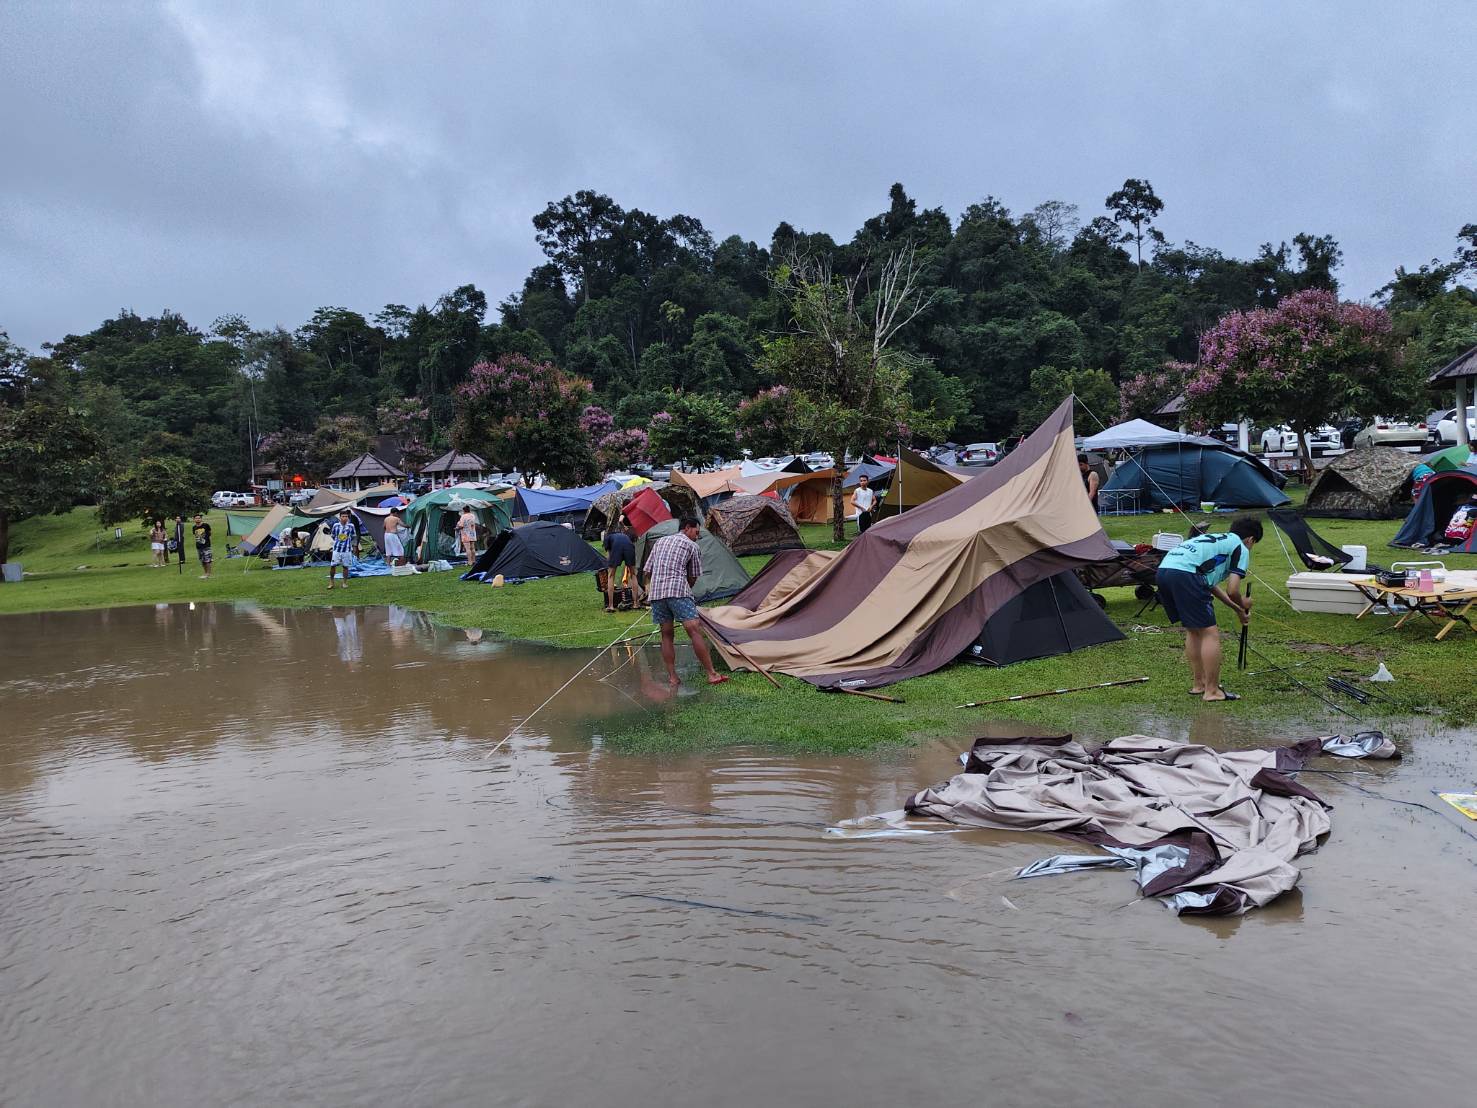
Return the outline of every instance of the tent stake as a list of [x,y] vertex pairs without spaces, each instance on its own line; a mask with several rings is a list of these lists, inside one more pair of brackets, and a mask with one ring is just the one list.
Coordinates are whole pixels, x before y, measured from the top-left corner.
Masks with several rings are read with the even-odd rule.
[[781,687],[772,675],[739,646],[717,631],[716,625],[705,616],[700,616],[702,624],[732,649],[753,669],[764,677],[771,685],[777,689]]
[[870,691],[842,687],[838,687],[830,691],[837,691],[851,695],[864,697],[873,700],[898,704],[906,703],[903,699]]
[[1115,681],[1103,682],[1091,685],[1072,688],[1061,688],[1033,693],[1016,695],[977,702],[970,702],[956,706],[957,709],[974,708],[1002,703],[1026,700],[1104,688],[1132,685],[1147,682],[1151,679],[1147,676]]

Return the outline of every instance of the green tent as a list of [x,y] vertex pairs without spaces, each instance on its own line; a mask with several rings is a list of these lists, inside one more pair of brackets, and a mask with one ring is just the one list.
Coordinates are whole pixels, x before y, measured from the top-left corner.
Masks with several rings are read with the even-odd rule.
[[1465,444],[1458,444],[1423,456],[1420,460],[1431,467],[1437,472],[1450,472],[1462,468],[1467,462],[1471,454],[1471,448]]
[[[418,561],[429,561],[437,558],[455,561],[462,557],[455,535],[455,526],[463,505],[470,506],[481,525],[491,537],[511,526],[512,501],[487,490],[452,487],[433,491],[414,500],[401,511],[411,539],[407,552]],[[425,543],[427,535],[434,536],[434,543]]]
[[[695,598],[699,603],[731,597],[739,592],[748,584],[750,577],[725,543],[705,528],[700,528],[698,541],[703,570],[693,590]],[[676,533],[679,520],[673,519],[655,524],[638,539],[637,562],[644,570],[652,543],[659,538]]]

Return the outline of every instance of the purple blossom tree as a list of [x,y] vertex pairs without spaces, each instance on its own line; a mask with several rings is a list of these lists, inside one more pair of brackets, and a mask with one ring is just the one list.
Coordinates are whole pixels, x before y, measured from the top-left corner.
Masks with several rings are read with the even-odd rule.
[[495,362],[476,363],[454,394],[455,412],[450,435],[455,449],[481,452],[496,469],[520,471],[527,476],[538,474],[563,485],[580,485],[594,480],[597,465],[590,437],[582,424],[591,392],[590,382],[563,372],[548,363],[535,362],[521,355],[509,354]]
[[1308,289],[1285,298],[1274,308],[1229,313],[1200,337],[1199,356],[1186,381],[1187,413],[1199,424],[1216,424],[1248,418],[1267,423],[1286,422],[1298,435],[1306,473],[1312,469],[1304,435],[1340,413],[1368,414],[1405,412],[1420,390],[1392,335],[1390,314],[1381,308],[1338,300],[1330,290]]

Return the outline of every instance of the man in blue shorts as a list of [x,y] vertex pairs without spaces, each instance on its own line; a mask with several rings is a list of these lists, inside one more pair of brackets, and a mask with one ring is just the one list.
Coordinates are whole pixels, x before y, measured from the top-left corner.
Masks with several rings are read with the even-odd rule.
[[1263,525],[1253,518],[1236,519],[1228,534],[1207,533],[1195,536],[1165,554],[1156,574],[1159,597],[1171,622],[1181,623],[1187,631],[1186,659],[1192,674],[1191,694],[1210,702],[1240,699],[1237,694],[1227,692],[1220,684],[1221,656],[1220,638],[1213,607],[1213,598],[1220,600],[1235,611],[1242,625],[1248,624],[1252,599],[1241,594],[1240,583],[1250,570],[1250,549],[1263,537]]
[[661,635],[661,653],[672,687],[680,684],[676,670],[674,624],[680,622],[689,636],[694,652],[707,674],[709,684],[720,684],[730,679],[714,670],[709,648],[701,628],[692,588],[703,572],[698,544],[699,524],[694,517],[682,517],[675,533],[658,539],[652,546],[647,565],[653,623],[659,626]]
[[606,612],[615,612],[616,578],[622,567],[627,567],[632,585],[632,604],[640,608],[646,605],[636,561],[636,554],[629,523],[621,516],[619,523],[606,532],[603,543],[607,558],[606,587]]

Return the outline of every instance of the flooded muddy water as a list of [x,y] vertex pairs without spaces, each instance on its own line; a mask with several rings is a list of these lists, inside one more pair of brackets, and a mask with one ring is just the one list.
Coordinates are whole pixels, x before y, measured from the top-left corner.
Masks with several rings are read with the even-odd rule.
[[1435,804],[1430,787],[1470,789],[1477,766],[1471,736],[1416,735],[1402,764],[1328,763],[1349,777],[1304,779],[1334,804],[1333,831],[1291,896],[1239,920],[1178,920],[1116,872],[1012,883],[1010,869],[1063,849],[1064,839],[980,831],[913,839],[840,839],[823,831],[838,820],[896,807],[909,792],[949,776],[960,743],[940,743],[876,758],[801,758],[756,748],[657,760],[605,750],[592,720],[656,693],[655,651],[621,668],[604,659],[491,757],[508,730],[588,661],[589,654],[522,648],[443,628],[402,609],[278,611],[245,606],[175,606],[0,619],[0,1103],[7,1105],[453,1104],[457,1105],[1304,1104],[1471,1104],[1477,1073],[1469,1027],[1477,880],[1477,825],[1359,792]]

